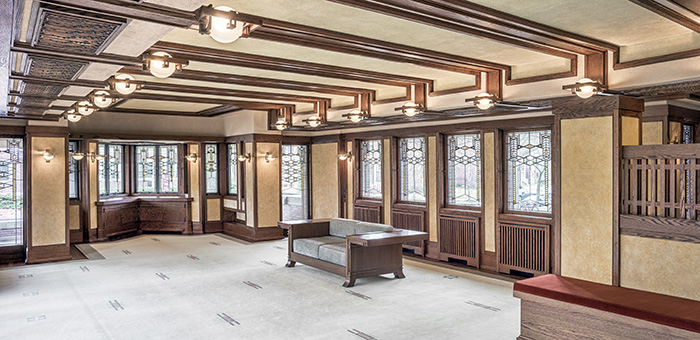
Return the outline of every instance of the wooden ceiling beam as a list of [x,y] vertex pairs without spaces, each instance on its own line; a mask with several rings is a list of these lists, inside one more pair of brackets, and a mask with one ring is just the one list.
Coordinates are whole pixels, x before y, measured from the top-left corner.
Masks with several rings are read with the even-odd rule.
[[315,63],[237,52],[228,50],[208,48],[169,42],[158,42],[152,46],[151,50],[167,52],[175,57],[185,58],[191,61],[260,69],[324,77],[350,80],[394,86],[404,86],[419,83],[432,83],[432,80],[427,79],[351,68]]
[[[156,91],[167,91],[222,96],[242,97],[254,99],[279,100],[297,102],[310,103],[314,103],[318,101],[330,101],[330,98],[298,95],[249,91],[210,87],[196,86],[179,84],[165,83],[147,82],[141,89]],[[131,97],[132,95],[123,97]],[[207,100],[210,98],[202,98]]]
[[[694,14],[692,18],[666,5],[654,0],[629,0],[629,1],[642,7],[656,14],[661,16],[698,33],[700,33],[700,24],[698,21],[700,17],[694,10],[697,10],[699,6],[697,4],[689,6],[688,3],[681,1],[676,2],[672,1],[670,2],[685,10]],[[669,4],[665,0],[664,3]]]
[[620,48],[613,44],[569,32],[522,18],[517,16],[463,0],[421,0],[417,1],[395,0],[327,0],[334,2],[401,18],[436,27],[470,35],[476,36],[565,58],[571,58],[571,54],[588,54],[609,51],[616,51]]
[[102,53],[98,55],[92,54],[83,54],[72,52],[58,50],[54,50],[33,46],[27,43],[19,41],[16,41],[11,48],[11,52],[19,52],[31,55],[35,55],[75,61],[88,62],[94,62],[98,63],[122,66],[142,65],[141,59],[137,57],[133,57]]
[[[323,93],[336,95],[349,96],[354,96],[361,93],[375,92],[375,90],[364,88],[358,88],[294,81],[281,79],[245,76],[234,74],[220,73],[192,70],[185,69],[172,75],[169,78],[208,82],[223,83],[257,87],[273,88],[309,92]],[[134,75],[143,75],[150,76],[150,72],[146,71],[139,67],[131,66],[122,68],[120,72],[124,72]]]

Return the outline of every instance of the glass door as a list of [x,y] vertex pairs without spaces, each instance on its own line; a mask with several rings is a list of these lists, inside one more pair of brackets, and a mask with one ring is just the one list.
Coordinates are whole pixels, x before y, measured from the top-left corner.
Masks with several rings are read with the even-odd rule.
[[309,219],[309,213],[308,157],[308,145],[285,145],[282,145],[281,167],[282,191],[282,210],[283,220],[290,220]]
[[24,188],[23,184],[24,162],[23,140],[20,138],[0,138],[0,247],[24,246],[24,229],[23,225],[24,209]]

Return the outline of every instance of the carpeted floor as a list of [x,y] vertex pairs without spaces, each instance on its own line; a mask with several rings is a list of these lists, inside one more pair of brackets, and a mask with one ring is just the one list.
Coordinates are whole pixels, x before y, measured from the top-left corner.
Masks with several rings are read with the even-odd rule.
[[343,288],[343,278],[300,264],[293,268],[286,268],[286,240],[250,244],[217,234],[195,236],[149,235],[113,242],[92,244],[96,253],[85,247],[80,248],[88,259],[59,263],[0,269],[0,339],[331,339],[336,340],[351,339],[515,339],[519,333],[519,300],[512,297],[512,284],[504,281],[438,267],[404,259],[406,280],[393,279],[393,275],[359,279],[355,287]]

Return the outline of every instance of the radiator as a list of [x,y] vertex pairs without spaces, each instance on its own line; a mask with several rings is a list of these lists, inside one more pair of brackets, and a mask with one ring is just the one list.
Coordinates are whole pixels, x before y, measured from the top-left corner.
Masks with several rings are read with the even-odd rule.
[[463,217],[443,216],[441,215],[439,219],[439,238],[440,260],[447,261],[451,258],[465,261],[472,266],[478,267],[479,245],[479,219],[474,217]]
[[550,260],[549,256],[550,252],[550,225],[533,225],[506,223],[499,223],[499,230],[497,256],[497,264],[499,272],[508,273],[511,269],[538,275],[549,273]]
[[361,221],[376,223],[381,223],[381,206],[361,206],[355,205],[353,213],[353,219]]
[[[394,228],[418,231],[425,231],[426,220],[424,211],[415,211],[393,210],[392,213],[392,225]],[[413,249],[415,253],[422,256],[425,252],[423,241],[416,241],[403,244],[404,248]]]

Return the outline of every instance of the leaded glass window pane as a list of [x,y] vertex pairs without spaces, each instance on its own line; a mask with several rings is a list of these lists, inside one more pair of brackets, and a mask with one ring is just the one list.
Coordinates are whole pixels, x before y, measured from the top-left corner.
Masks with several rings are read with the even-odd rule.
[[[106,156],[105,159],[98,161],[98,179],[99,195],[107,195],[106,168]],[[98,144],[98,150],[97,155],[106,155],[106,145],[102,144]]]
[[547,213],[551,213],[551,131],[547,130],[540,131],[511,132],[506,134],[507,165],[507,176],[508,210],[519,211]]
[[124,178],[123,147],[122,145],[108,145],[108,156],[107,158],[109,162],[108,167],[109,194],[119,194],[124,193]]
[[238,149],[236,144],[228,144],[228,160],[229,164],[228,173],[228,193],[232,195],[238,195]]
[[282,171],[281,175],[282,183],[283,220],[289,220],[308,219],[308,147],[305,145],[282,145]]
[[425,137],[417,137],[415,138],[403,138],[399,139],[399,196],[401,201],[418,202],[426,202],[425,187],[426,141]]
[[136,193],[157,193],[156,178],[156,146],[135,146],[136,178]]
[[205,147],[205,164],[204,162],[205,171],[206,193],[209,194],[219,194],[218,167],[218,144],[206,144]]
[[[79,199],[79,175],[80,171],[79,162],[71,157],[69,159],[69,199]],[[69,153],[74,153],[78,152],[78,141],[69,141]]]
[[382,145],[381,140],[371,140],[369,141],[362,141],[360,144],[360,165],[361,193],[361,197],[382,199]]
[[160,193],[178,193],[178,154],[176,145],[169,145],[167,146],[159,146],[159,155],[160,159],[159,170],[159,175]]
[[446,137],[447,182],[447,200],[449,205],[466,206],[473,206],[477,207],[481,206],[481,155],[480,134],[466,134],[462,135],[451,135]]
[[0,246],[9,246],[22,245],[24,232],[23,224],[24,208],[23,191],[23,174],[24,158],[23,139],[19,138],[0,138],[0,216],[2,216],[2,223],[0,223]]

